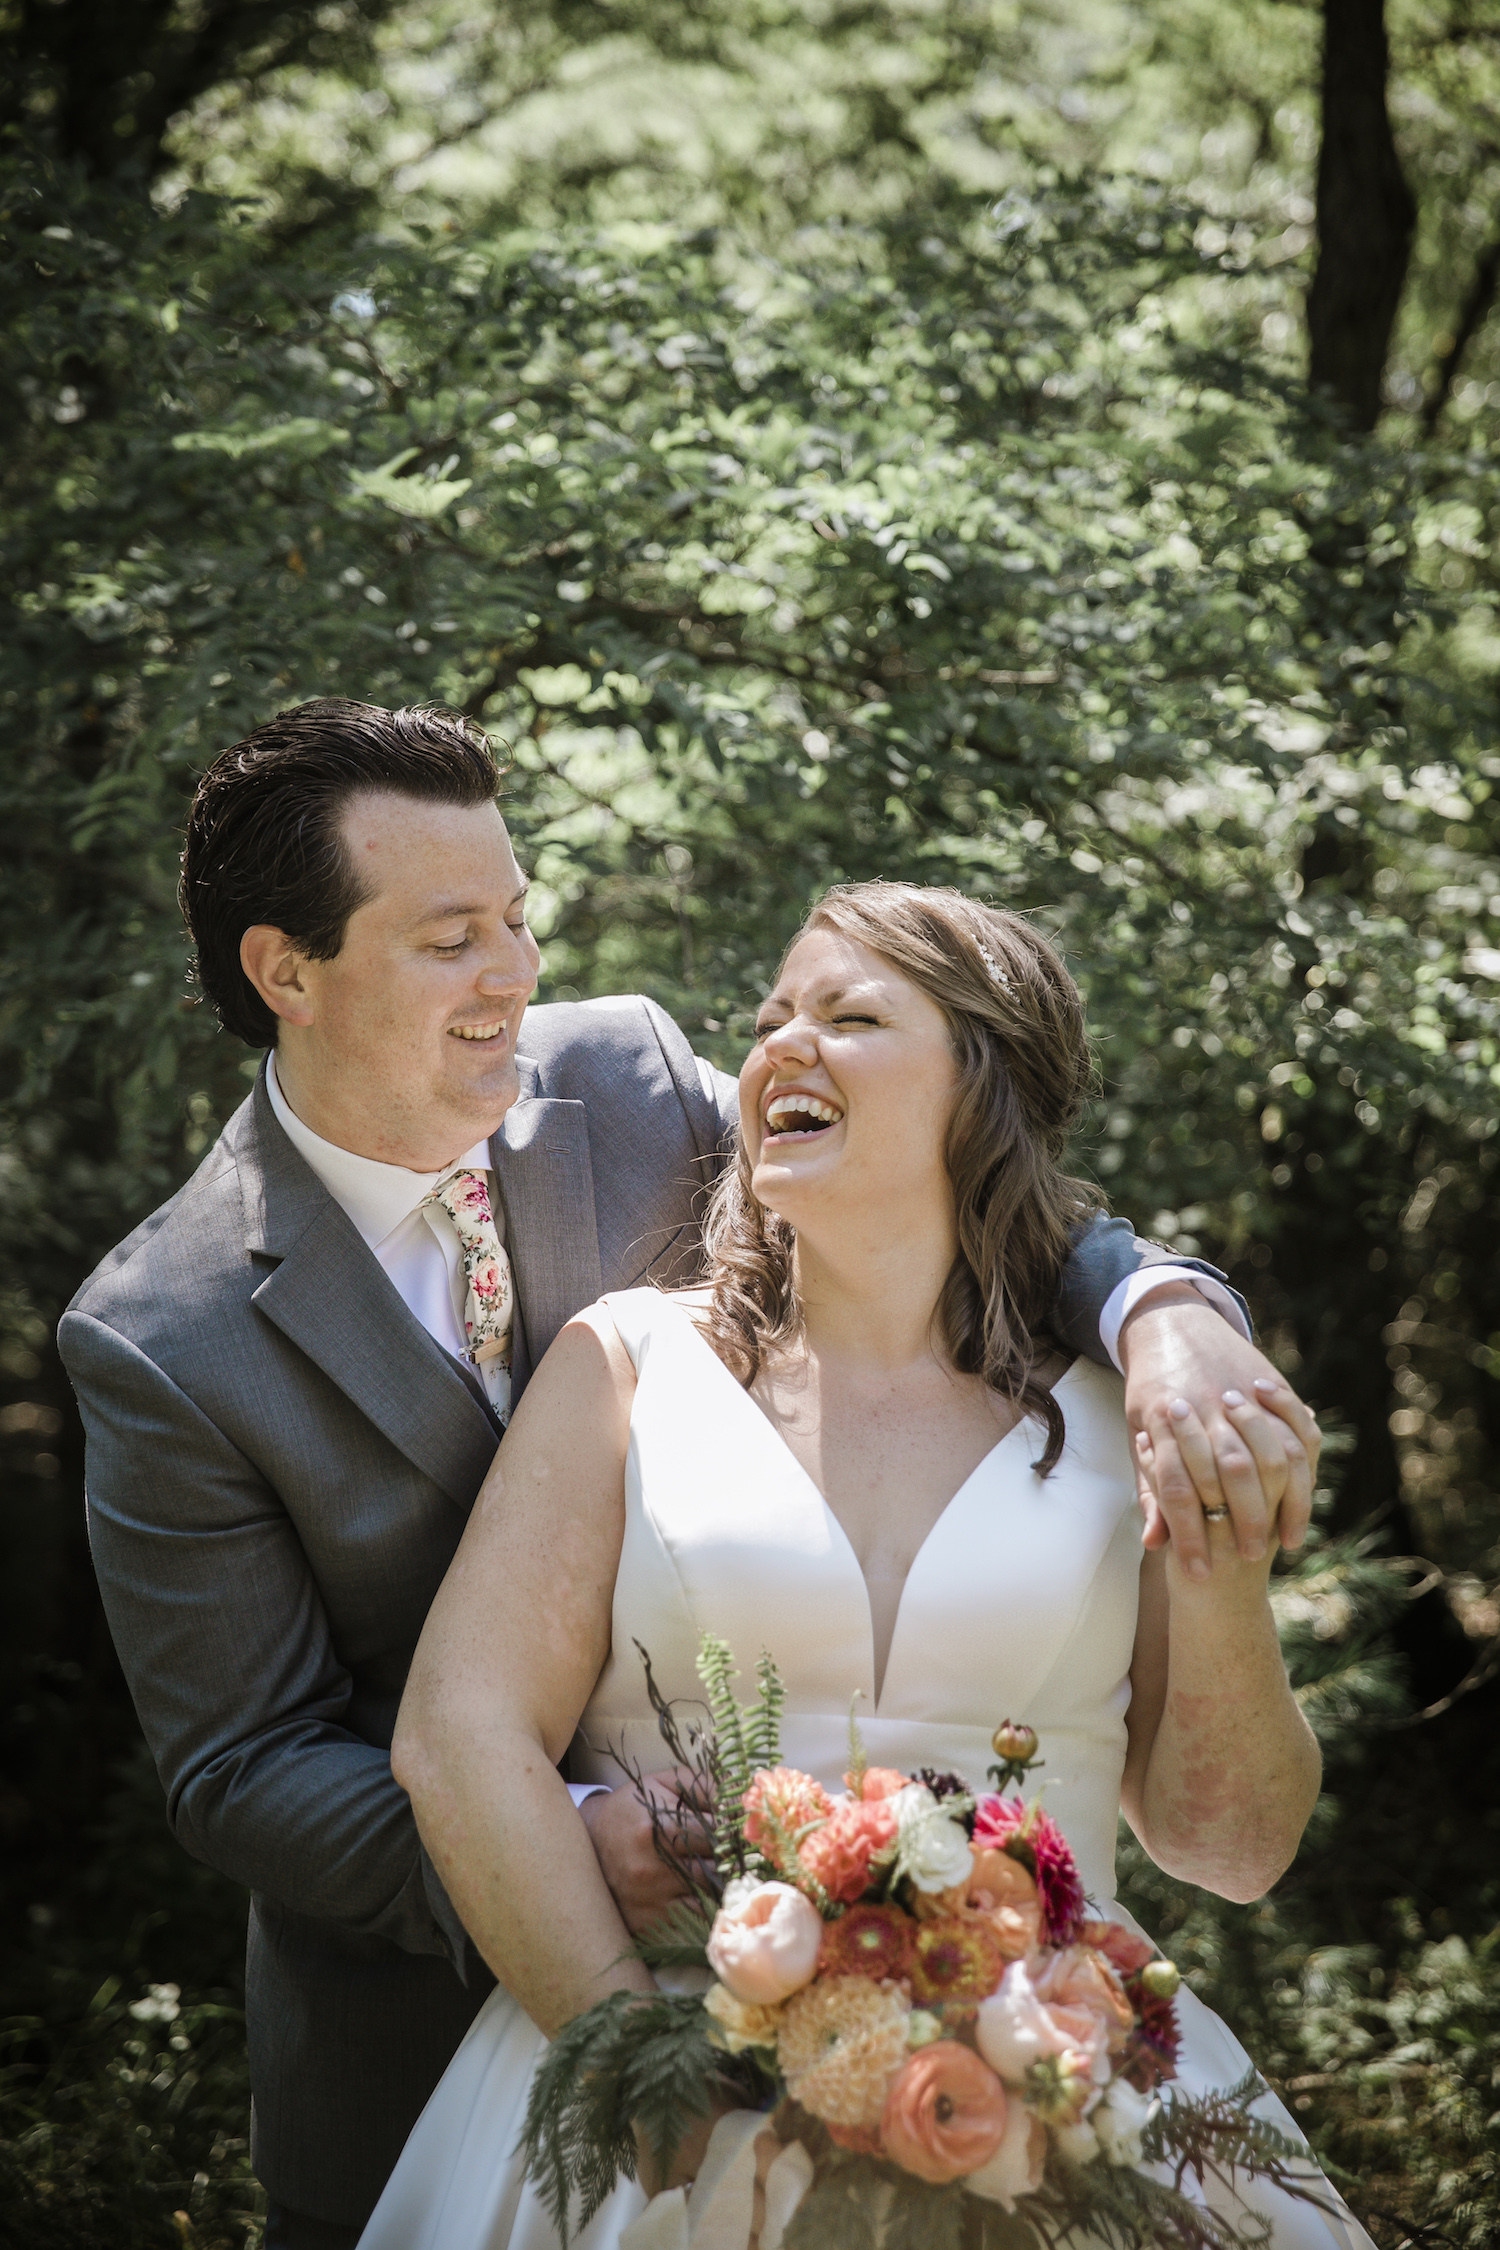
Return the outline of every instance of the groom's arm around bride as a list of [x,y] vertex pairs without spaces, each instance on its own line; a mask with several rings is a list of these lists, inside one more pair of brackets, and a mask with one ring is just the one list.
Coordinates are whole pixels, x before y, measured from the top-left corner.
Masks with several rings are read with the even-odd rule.
[[[270,1051],[252,1092],[185,1188],[105,1259],[64,1317],[61,1346],[85,1414],[90,1537],[111,1628],[184,1846],[253,1891],[246,1990],[258,2171],[278,2207],[280,2239],[313,2250],[353,2240],[489,1983],[424,1855],[388,1756],[409,1660],[515,1397],[562,1324],[605,1290],[686,1277],[696,1258],[698,1213],[733,1129],[733,1084],[701,1064],[663,1011],[639,998],[526,1010],[538,969],[488,743],[456,716],[325,702],[284,714],[222,756],[203,778],[190,820],[182,890],[205,989],[231,1033]],[[1131,1385],[1159,1415],[1180,1386],[1208,1424],[1215,1388],[1269,1370],[1190,1290],[1180,1314],[1131,1302],[1148,1249],[1114,1221],[1087,1233],[1069,1268],[1059,1322],[1073,1345],[1101,1358],[1100,1323],[1131,1319]]]

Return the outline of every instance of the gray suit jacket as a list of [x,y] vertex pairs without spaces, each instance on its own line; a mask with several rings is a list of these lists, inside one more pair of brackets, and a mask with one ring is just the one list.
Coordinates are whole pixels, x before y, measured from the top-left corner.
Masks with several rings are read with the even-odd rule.
[[[84,1413],[91,1545],[109,1622],[165,1787],[170,1821],[187,1850],[251,1888],[247,1997],[256,2169],[276,2200],[330,2222],[363,2222],[412,2125],[490,1985],[425,1856],[387,1753],[413,1647],[499,1438],[481,1386],[411,1316],[370,1251],[276,1123],[262,1079],[185,1188],[107,1257],[64,1315],[60,1346]],[[568,1317],[606,1290],[685,1277],[697,1257],[700,1196],[720,1168],[733,1122],[734,1083],[701,1070],[678,1028],[651,1002],[634,998],[532,1008],[521,1032],[522,1093],[491,1146],[518,1292],[517,1390]],[[1155,1251],[1114,1220],[1088,1230],[1066,1273],[1058,1321],[1074,1346],[1101,1358],[1097,1317],[1115,1283]]]

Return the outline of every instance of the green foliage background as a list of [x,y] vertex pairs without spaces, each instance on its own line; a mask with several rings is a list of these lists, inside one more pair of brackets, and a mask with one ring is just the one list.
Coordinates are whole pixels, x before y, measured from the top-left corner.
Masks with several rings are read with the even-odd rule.
[[644,987],[732,1067],[762,982],[809,897],[838,877],[915,873],[1039,911],[1089,994],[1104,1089],[1082,1158],[1138,1224],[1230,1267],[1282,1363],[1336,1426],[1336,1462],[1310,1554],[1277,1583],[1288,1655],[1329,1757],[1329,1789],[1296,1868],[1267,1903],[1238,1910],[1166,1881],[1128,1848],[1131,1898],[1292,2099],[1382,2243],[1500,2240],[1495,1750],[1500,1326],[1495,1175],[1500,1049],[1500,845],[1494,336],[1483,318],[1452,352],[1495,203],[1496,11],[1393,10],[1392,110],[1423,213],[1376,435],[1355,438],[1297,374],[1316,126],[1316,16],[1295,6],[922,6],[427,5],[319,12],[316,38],[247,49],[149,147],[122,80],[111,166],[59,146],[57,89],[40,73],[5,141],[0,552],[4,970],[0,991],[0,1418],[6,1719],[6,2076],[0,2080],[0,2243],[241,2243],[255,2228],[234,2007],[239,1897],[171,1844],[110,1655],[81,1544],[81,1443],[49,1339],[60,1307],[102,1252],[181,1180],[245,1090],[255,1062],[193,1003],[172,895],[183,802],[206,759],[276,706],[324,692],[462,704],[510,745],[507,813],[535,878],[547,998]]

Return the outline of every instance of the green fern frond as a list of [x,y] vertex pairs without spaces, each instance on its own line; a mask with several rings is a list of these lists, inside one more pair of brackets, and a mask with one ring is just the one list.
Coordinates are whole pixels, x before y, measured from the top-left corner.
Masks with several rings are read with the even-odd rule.
[[697,1893],[692,1898],[675,1900],[643,1931],[638,1934],[631,1949],[634,1956],[651,1967],[707,1966],[706,1948],[716,1910],[714,1901],[705,1894]]

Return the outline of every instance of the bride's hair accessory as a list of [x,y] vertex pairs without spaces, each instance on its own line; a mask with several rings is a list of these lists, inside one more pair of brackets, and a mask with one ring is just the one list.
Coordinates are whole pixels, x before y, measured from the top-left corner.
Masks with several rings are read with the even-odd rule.
[[1001,988],[1009,991],[1011,984],[1011,979],[994,955],[982,940],[977,940],[977,949],[991,981]]

